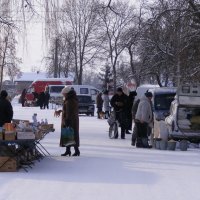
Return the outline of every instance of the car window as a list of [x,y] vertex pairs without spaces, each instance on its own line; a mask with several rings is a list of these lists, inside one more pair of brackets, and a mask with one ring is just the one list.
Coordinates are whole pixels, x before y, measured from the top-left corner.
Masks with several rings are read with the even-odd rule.
[[156,94],[155,97],[155,103],[154,101],[155,110],[170,110],[170,107],[171,103],[174,99],[175,93],[174,94],[172,93],[170,94]]
[[62,85],[64,86],[54,86],[50,87],[50,93],[61,93],[62,89],[66,86]]
[[80,94],[89,94],[89,92],[88,88],[80,88]]
[[98,93],[99,92],[95,89],[91,89],[91,91],[90,89],[91,95],[97,95]]
[[92,102],[92,98],[89,96],[78,96],[78,99],[79,103],[91,103]]

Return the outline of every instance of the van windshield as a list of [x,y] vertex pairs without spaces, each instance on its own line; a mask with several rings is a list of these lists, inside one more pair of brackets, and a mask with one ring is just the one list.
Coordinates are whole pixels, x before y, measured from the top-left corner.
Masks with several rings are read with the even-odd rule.
[[81,103],[91,103],[92,101],[91,96],[83,96],[77,95],[78,99],[78,102]]
[[49,92],[52,93],[61,93],[62,89],[66,86],[62,85],[64,86],[51,86]]
[[171,103],[174,99],[176,93],[170,93],[168,94],[155,94],[155,100],[154,104],[155,110],[170,110]]

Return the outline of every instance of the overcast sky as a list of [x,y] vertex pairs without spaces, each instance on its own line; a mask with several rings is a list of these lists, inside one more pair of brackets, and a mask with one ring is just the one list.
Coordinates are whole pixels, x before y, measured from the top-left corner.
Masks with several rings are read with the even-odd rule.
[[[44,66],[44,61],[42,62],[43,57],[46,56],[45,40],[44,31],[44,24],[40,22],[39,24],[40,19],[34,19],[32,23],[28,24],[27,27],[26,45],[24,45],[24,42],[23,37],[25,36],[19,36],[18,39],[18,45],[17,56],[21,58],[23,62],[20,66],[22,71],[31,71],[33,67],[34,68],[37,68],[35,69],[43,71],[45,70]],[[139,3],[139,0],[130,0],[130,4],[131,3],[135,4],[135,2]],[[115,0],[113,0],[114,3]]]

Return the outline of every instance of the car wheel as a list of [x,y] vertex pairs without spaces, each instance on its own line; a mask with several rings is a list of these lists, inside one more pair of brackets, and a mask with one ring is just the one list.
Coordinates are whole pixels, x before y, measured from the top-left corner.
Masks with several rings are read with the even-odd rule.
[[94,116],[94,113],[91,113],[91,116]]

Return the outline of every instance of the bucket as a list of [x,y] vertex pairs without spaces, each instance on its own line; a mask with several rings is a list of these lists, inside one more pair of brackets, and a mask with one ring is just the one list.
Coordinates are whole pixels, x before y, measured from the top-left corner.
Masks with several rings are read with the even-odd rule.
[[175,141],[169,140],[171,141],[168,141],[167,145],[167,149],[173,151],[176,149],[176,141]]
[[187,151],[188,147],[188,141],[184,140],[180,141],[180,150],[183,151]]
[[163,150],[167,150],[168,142],[164,140],[161,140],[160,143],[160,149]]
[[154,139],[153,138],[152,147],[153,148],[155,149],[156,147],[156,140]]
[[156,144],[155,145],[156,149],[160,149],[160,140],[156,140]]

